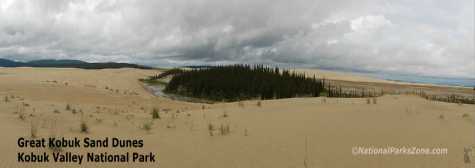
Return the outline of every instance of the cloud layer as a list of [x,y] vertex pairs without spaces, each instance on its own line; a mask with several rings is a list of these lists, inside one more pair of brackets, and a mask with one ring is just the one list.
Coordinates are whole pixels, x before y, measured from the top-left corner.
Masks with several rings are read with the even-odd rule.
[[176,0],[172,1],[158,0],[145,1],[140,0],[3,0],[0,3],[0,58],[23,60],[50,58],[65,59],[79,59],[89,61],[115,61],[141,63],[150,65],[171,66],[189,64],[216,63],[259,63],[308,67],[334,67],[376,71],[386,71],[441,76],[454,76],[475,77],[474,38],[474,5],[472,0],[447,1],[439,0],[400,0],[396,1],[362,0],[357,2],[346,0],[297,0],[293,1],[283,0]]

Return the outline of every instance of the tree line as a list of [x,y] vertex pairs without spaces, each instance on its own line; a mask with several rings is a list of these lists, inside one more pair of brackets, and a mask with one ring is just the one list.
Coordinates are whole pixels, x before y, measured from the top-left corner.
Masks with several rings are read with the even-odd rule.
[[199,98],[203,98],[218,101],[233,101],[257,98],[262,99],[272,99],[298,97],[318,97],[324,90],[324,80],[315,77],[311,78],[302,73],[292,72],[288,70],[282,70],[277,67],[272,67],[261,65],[248,65],[241,64],[237,65],[227,65],[199,68],[183,71],[174,70],[174,74],[164,91],[168,93],[172,93]]

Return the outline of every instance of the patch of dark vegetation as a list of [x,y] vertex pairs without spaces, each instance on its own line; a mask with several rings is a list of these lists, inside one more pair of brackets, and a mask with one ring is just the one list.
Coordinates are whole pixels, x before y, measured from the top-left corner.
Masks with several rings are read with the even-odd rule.
[[71,105],[69,104],[67,104],[65,108],[68,112],[69,111],[71,110]]
[[83,133],[89,133],[90,129],[89,131],[89,126],[87,124],[83,119],[80,124],[80,132]]
[[326,87],[325,85],[326,91],[324,94],[328,97],[334,97],[353,98],[357,98],[376,97],[381,96],[384,94],[382,90],[380,91],[377,90],[373,88],[358,88],[344,87],[327,83]]
[[139,79],[139,81],[149,84],[154,85],[167,85],[168,83],[162,80],[159,79],[161,79],[183,72],[183,70],[176,68],[172,68],[174,69],[171,69],[159,74],[150,76],[146,78]]
[[167,85],[168,83],[164,81],[154,79],[146,78],[144,79],[139,79],[139,81],[140,81],[147,84],[152,85]]
[[161,119],[159,112],[160,111],[156,108],[153,108],[152,113],[152,118],[155,119]]
[[160,74],[151,76],[147,79],[152,80],[156,80],[164,78],[168,76],[178,74],[184,72],[184,70],[178,68],[174,68],[169,70],[168,70]]
[[149,132],[152,130],[152,124],[154,123],[150,122],[147,122],[143,123],[143,124],[141,128],[146,131]]
[[450,103],[456,103],[460,105],[465,104],[475,104],[475,96],[469,96],[457,94],[442,94],[436,95],[438,94],[432,94],[428,93],[423,90],[416,90],[412,92],[407,92],[404,94],[410,94],[419,96],[424,98],[428,100],[438,101]]
[[470,164],[472,162],[471,159],[470,154],[471,154],[474,147],[470,148],[471,147],[465,147],[464,150],[464,163],[466,164]]
[[204,65],[193,65],[189,66],[182,66],[185,68],[197,69],[210,68],[214,67],[216,66]]
[[31,120],[30,129],[30,134],[31,138],[37,138],[38,132],[38,127],[36,123],[32,121]]
[[48,145],[48,148],[51,152],[56,153],[60,153],[64,151],[65,150],[61,147],[63,146],[57,145]]
[[475,99],[465,96],[458,95],[453,94],[449,95],[422,95],[422,97],[427,98],[425,99],[439,101],[451,103],[456,103],[460,105],[463,104],[475,104]]
[[228,65],[224,66],[219,66],[188,70],[179,72],[175,72],[173,77],[167,85],[164,91],[168,93],[217,101],[235,101],[258,98],[263,99],[290,98],[293,97],[318,97],[324,89],[324,80],[306,77],[304,73],[291,72],[287,70],[282,70],[262,65]]

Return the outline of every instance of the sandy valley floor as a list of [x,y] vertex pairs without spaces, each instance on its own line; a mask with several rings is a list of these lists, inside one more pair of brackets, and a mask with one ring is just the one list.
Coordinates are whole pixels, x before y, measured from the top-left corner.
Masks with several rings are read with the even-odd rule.
[[[32,127],[37,130],[38,137],[60,136],[69,137],[119,137],[129,139],[144,139],[144,149],[64,149],[65,152],[70,151],[82,153],[107,151],[113,153],[129,151],[155,152],[160,162],[141,164],[108,163],[102,164],[84,163],[82,167],[151,167],[174,168],[358,168],[474,168],[475,156],[470,163],[464,163],[464,149],[471,148],[475,149],[475,106],[429,101],[416,96],[404,95],[387,95],[377,98],[375,103],[367,104],[366,99],[352,98],[299,98],[263,101],[249,101],[230,103],[204,104],[175,101],[154,96],[147,92],[137,80],[157,72],[149,70],[123,69],[107,70],[51,69],[45,68],[0,68],[0,131],[2,139],[0,143],[0,167],[80,167],[76,164],[60,164],[16,163],[17,152],[32,150],[20,149],[16,144],[19,137],[31,137]],[[399,146],[414,146],[428,148],[448,148],[448,154],[440,156],[397,156],[393,155],[379,156],[352,156],[352,146],[374,147]],[[85,121],[90,129],[90,133],[80,133],[80,121]],[[161,119],[152,119],[152,108],[160,109]],[[220,126],[229,127],[230,132],[226,135],[220,135]],[[149,131],[143,127],[148,124],[152,125]],[[48,149],[38,149],[33,151],[51,151]]]

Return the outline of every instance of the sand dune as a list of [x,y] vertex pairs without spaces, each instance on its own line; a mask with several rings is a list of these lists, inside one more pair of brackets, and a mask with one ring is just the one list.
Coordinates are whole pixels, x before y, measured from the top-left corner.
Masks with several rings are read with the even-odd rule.
[[[55,69],[43,68],[0,68],[0,128],[3,138],[0,142],[0,147],[3,151],[0,158],[0,167],[168,167],[177,168],[196,167],[209,168],[238,167],[253,168],[274,167],[297,167],[358,168],[379,167],[392,168],[411,167],[434,168],[466,168],[475,166],[473,157],[471,164],[464,161],[464,149],[475,147],[475,106],[429,101],[415,96],[405,95],[388,95],[377,98],[375,104],[363,98],[298,98],[262,101],[248,101],[228,103],[205,104],[175,101],[151,95],[136,80],[158,72],[151,70],[124,69],[106,70]],[[40,151],[51,152],[51,149],[20,149],[16,144],[19,137],[31,137],[33,127],[38,138],[56,136],[90,138],[117,137],[127,139],[144,139],[144,148],[106,149],[63,149],[63,152],[74,152],[78,153],[97,152],[120,153],[130,151],[157,153],[159,162],[152,163],[83,163],[82,165],[54,163],[18,163],[16,157],[18,151]],[[392,155],[378,156],[358,156],[352,154],[352,148],[357,146],[372,147],[401,146],[414,146],[426,148],[448,148],[448,154],[439,156],[396,156]],[[361,82],[386,82],[374,79],[345,76],[328,72],[325,77],[334,79]],[[152,119],[152,108],[160,109],[160,119]],[[87,123],[88,133],[81,132],[81,122]]]

